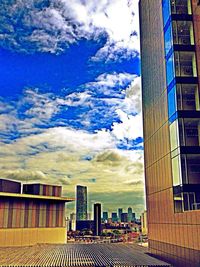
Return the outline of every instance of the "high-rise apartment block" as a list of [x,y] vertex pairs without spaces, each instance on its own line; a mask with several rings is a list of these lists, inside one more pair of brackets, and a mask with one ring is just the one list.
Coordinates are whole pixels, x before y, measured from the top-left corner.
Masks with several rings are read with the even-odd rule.
[[200,74],[200,2],[196,0],[140,0],[139,8],[140,14],[141,55],[142,69],[142,90],[144,133],[145,171],[149,244],[150,252],[158,255],[173,262],[175,266],[200,266],[200,138],[200,111],[199,96]]
[[76,190],[76,220],[79,221],[83,220],[87,220],[87,187],[85,186],[77,185]]

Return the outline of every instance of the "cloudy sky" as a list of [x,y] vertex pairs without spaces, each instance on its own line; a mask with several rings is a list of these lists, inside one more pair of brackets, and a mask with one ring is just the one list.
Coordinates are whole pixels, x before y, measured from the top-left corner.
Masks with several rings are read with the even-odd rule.
[[[0,0],[0,7],[0,112],[0,176],[25,182],[39,182],[63,185],[63,192],[65,196],[74,197],[76,183],[88,186],[89,196],[89,210],[93,202],[102,202],[105,210],[114,210],[119,207],[126,208],[130,205],[139,214],[144,208],[143,159],[143,148],[140,95],[140,73],[138,5],[138,0]],[[74,204],[70,204],[69,213],[73,210]]]

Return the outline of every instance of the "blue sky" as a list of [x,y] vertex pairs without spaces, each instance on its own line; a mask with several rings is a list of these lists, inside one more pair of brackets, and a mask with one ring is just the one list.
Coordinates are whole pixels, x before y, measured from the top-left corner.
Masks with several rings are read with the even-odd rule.
[[[88,185],[90,196],[90,210],[92,202],[105,200],[104,208],[109,210],[116,209],[120,205],[125,209],[128,203],[139,213],[144,208],[143,189],[143,146],[141,118],[140,87],[140,69],[139,38],[137,0],[100,0],[76,1],[62,0],[29,0],[21,1],[0,1],[0,16],[1,20],[0,33],[0,70],[1,74],[0,85],[0,176],[20,180],[24,182],[39,182],[63,185],[63,193],[69,196],[74,196],[76,184]],[[121,201],[115,197],[118,191],[122,197]],[[74,210],[71,204],[69,211]]]

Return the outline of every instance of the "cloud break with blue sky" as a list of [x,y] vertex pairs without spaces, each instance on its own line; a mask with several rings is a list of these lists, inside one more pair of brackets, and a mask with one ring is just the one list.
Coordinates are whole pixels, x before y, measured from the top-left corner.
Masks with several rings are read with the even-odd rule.
[[[29,183],[37,182],[63,185],[63,195],[74,197],[76,183],[88,186],[90,203],[89,210],[93,202],[102,202],[105,210],[113,211],[119,207],[126,208],[131,205],[135,211],[139,213],[144,209],[143,160],[143,148],[140,91],[140,70],[138,0],[1,0],[0,5],[0,121],[0,176]],[[72,204],[69,210],[73,210]]]

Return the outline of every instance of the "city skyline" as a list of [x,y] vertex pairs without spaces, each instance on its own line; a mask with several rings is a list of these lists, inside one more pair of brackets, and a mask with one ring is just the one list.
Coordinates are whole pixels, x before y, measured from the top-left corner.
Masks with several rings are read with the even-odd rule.
[[[123,211],[121,212],[126,212],[126,210],[128,215],[128,210],[131,209],[132,211],[132,206],[134,206],[134,204],[133,203],[130,208],[130,205],[131,203],[126,204],[128,205],[123,205],[123,208],[121,208],[117,207],[118,202],[115,203],[116,207],[113,209],[109,206],[104,207],[104,201],[102,200],[102,202],[97,199],[96,200],[96,201],[89,202],[88,199],[90,198],[90,194],[88,194],[88,189],[90,189],[86,186],[82,185],[78,184],[80,185],[76,185],[75,196],[75,202],[71,203],[68,204],[69,207],[71,204],[71,208],[69,209],[67,209],[66,216],[70,218],[71,214],[75,214],[75,215],[79,213],[78,218],[80,218],[80,216],[79,215],[83,213],[83,209],[86,212],[84,213],[88,215],[84,215],[84,220],[88,220],[88,216],[91,216],[93,215],[93,205],[97,202],[101,203],[102,210],[102,216],[104,211],[111,215],[112,212],[116,212],[119,215],[119,210]],[[142,214],[138,212],[133,212],[132,214],[138,213],[137,214],[138,217]],[[79,212],[77,212],[78,206],[79,208]],[[101,196],[101,199],[103,199],[103,198]],[[121,203],[120,204],[122,207]],[[82,207],[85,206],[84,208]],[[119,217],[120,219],[120,216],[118,216]],[[78,203],[79,201],[79,205]]]
[[[74,187],[81,182],[90,188],[90,206],[97,200],[104,203],[105,207],[115,208],[118,202],[125,206],[134,203],[136,212],[141,213],[144,209],[143,147],[140,90],[140,65],[138,3],[136,0],[98,1],[65,0],[33,1],[26,0],[17,2],[4,1],[0,3],[0,9],[5,11],[0,29],[2,33],[0,41],[0,54],[2,59],[0,63],[1,76],[0,87],[0,177],[32,183],[37,182],[63,185],[63,194],[70,197],[74,197]],[[74,209],[70,204],[69,209]]]

